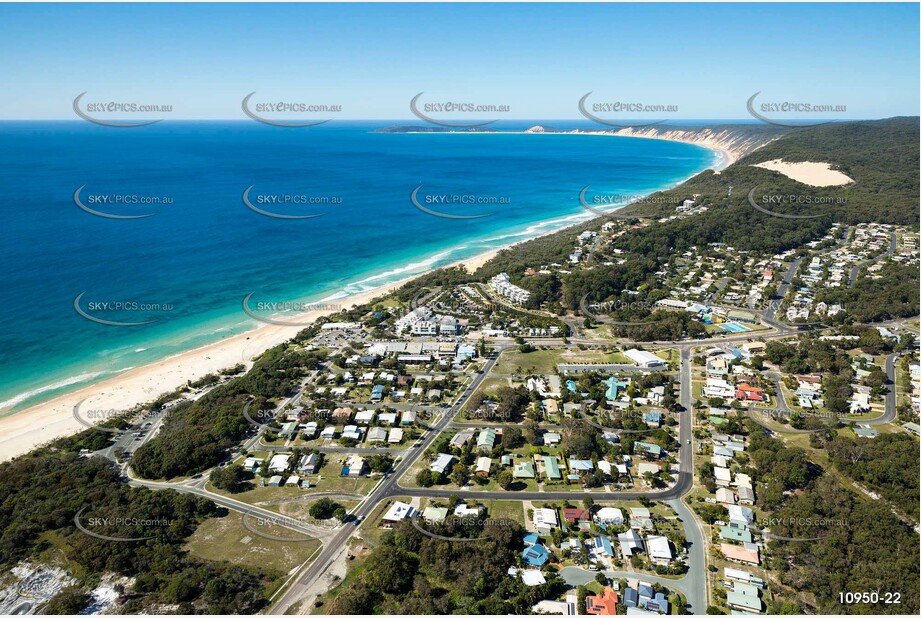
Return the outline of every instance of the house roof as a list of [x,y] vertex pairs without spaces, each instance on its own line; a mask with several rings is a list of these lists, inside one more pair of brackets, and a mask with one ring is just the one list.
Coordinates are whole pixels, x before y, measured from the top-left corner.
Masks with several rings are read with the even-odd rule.
[[534,465],[529,461],[520,461],[515,464],[513,475],[514,478],[535,478]]
[[647,539],[647,547],[650,557],[668,560],[672,560],[672,553],[667,538],[663,536],[649,536]]
[[546,580],[541,571],[532,569],[533,570],[522,570],[520,573],[522,580],[525,585],[530,587],[540,585],[546,583]]
[[411,505],[396,500],[390,507],[383,517],[383,521],[400,521],[412,515],[414,510]]
[[440,522],[445,520],[448,514],[449,510],[447,507],[439,507],[429,506],[424,509],[422,516],[426,521],[433,522]]
[[616,615],[616,606],[619,599],[616,591],[609,587],[605,587],[601,595],[588,595],[585,597],[586,613],[593,615]]
[[549,558],[549,551],[544,547],[537,544],[526,546],[521,555],[524,563],[530,566],[541,566],[546,563]]
[[590,519],[590,515],[588,511],[575,507],[565,507],[563,511],[564,518],[568,521],[573,522]]
[[544,456],[543,461],[545,473],[549,479],[558,479],[562,477],[557,458],[554,456]]
[[726,558],[756,565],[760,563],[759,553],[757,549],[751,549],[726,543],[721,543],[720,550]]

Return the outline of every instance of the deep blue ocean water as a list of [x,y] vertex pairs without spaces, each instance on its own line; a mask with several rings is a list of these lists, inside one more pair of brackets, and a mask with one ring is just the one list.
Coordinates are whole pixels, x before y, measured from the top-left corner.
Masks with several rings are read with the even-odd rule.
[[[252,303],[299,300],[329,302],[590,217],[578,202],[579,190],[591,183],[593,192],[636,196],[676,184],[712,164],[715,153],[693,145],[607,136],[492,134],[400,134],[372,132],[388,122],[341,123],[303,129],[278,128],[247,122],[169,122],[131,129],[102,127],[80,121],[0,123],[0,173],[4,189],[0,279],[4,298],[0,328],[0,413],[18,410],[85,383],[259,326],[241,310],[242,297],[253,292]],[[250,202],[264,210],[287,215],[323,214],[311,219],[288,220],[266,217],[246,208],[240,196],[251,185]],[[423,213],[410,202],[410,194],[420,183],[419,202],[427,208],[455,215],[491,214],[477,219],[446,219]],[[153,214],[146,218],[125,220],[102,218],[83,211],[74,203],[74,192],[82,185],[81,202],[99,212],[121,215]],[[129,328],[99,324],[77,314],[73,300],[83,292],[79,305],[89,315],[116,322],[154,322]],[[104,195],[162,198],[158,204],[98,202]],[[491,204],[442,204],[435,195],[500,200]],[[301,196],[326,203],[272,204],[265,196]],[[161,305],[159,310],[134,309],[131,303]],[[95,303],[125,303],[126,309],[113,310]]]

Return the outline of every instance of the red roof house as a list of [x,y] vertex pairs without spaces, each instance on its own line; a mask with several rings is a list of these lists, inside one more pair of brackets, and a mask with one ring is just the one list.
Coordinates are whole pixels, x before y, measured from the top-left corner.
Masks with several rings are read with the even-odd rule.
[[616,591],[609,587],[605,587],[602,595],[589,595],[585,597],[586,609],[586,613],[592,615],[616,615],[616,605],[618,601],[618,596]]
[[589,512],[585,510],[574,507],[568,507],[563,509],[563,515],[566,520],[571,523],[576,523],[582,521],[589,521],[591,517]]

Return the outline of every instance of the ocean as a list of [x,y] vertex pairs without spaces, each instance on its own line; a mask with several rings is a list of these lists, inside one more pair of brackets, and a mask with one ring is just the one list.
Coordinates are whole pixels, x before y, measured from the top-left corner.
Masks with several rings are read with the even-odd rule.
[[591,217],[579,204],[579,191],[590,184],[592,193],[632,197],[672,186],[713,164],[716,153],[698,146],[664,141],[589,135],[381,133],[373,130],[396,122],[340,122],[308,128],[278,128],[251,122],[164,122],[137,128],[111,128],[80,121],[0,122],[0,173],[4,188],[0,281],[5,299],[0,317],[0,414],[14,412],[82,385],[259,326],[242,308],[243,298],[252,293],[249,306],[269,317],[274,303],[295,302],[335,304],[336,300]]

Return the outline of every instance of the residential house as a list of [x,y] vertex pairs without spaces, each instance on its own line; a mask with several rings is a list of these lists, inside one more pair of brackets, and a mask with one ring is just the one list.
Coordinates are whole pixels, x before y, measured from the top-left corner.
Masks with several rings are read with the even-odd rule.
[[636,507],[634,508],[630,508],[630,527],[634,529],[653,530],[654,526],[651,514],[648,508],[640,507]]
[[477,459],[475,471],[474,473],[478,476],[484,477],[488,477],[490,472],[492,462],[491,458],[483,456]]
[[491,428],[485,428],[479,431],[477,439],[477,450],[483,452],[491,452],[494,447],[497,433],[495,429]]
[[368,430],[367,438],[367,442],[382,442],[387,440],[387,430],[382,427],[373,427]]
[[513,478],[518,479],[535,479],[535,470],[532,462],[528,461],[519,461],[515,463],[513,471]]
[[543,468],[543,472],[547,480],[553,481],[554,480],[562,480],[562,475],[559,464],[559,461],[557,457],[548,455],[542,457]]
[[673,555],[667,538],[663,536],[653,536],[651,535],[646,538],[647,552],[652,562],[658,565],[667,565],[673,560]]
[[455,459],[453,455],[441,453],[440,452],[430,466],[430,471],[442,474],[448,474]]
[[759,552],[757,546],[750,544],[743,546],[739,546],[726,543],[720,543],[720,551],[728,560],[747,564],[758,565],[760,564]]
[[414,511],[413,507],[410,505],[399,501],[395,501],[386,512],[382,518],[382,527],[390,528],[397,523],[407,518],[411,517]]
[[617,592],[610,587],[606,586],[601,595],[586,595],[585,599],[586,613],[590,615],[617,615],[616,606],[619,600]]
[[358,477],[367,473],[368,467],[364,458],[358,455],[351,455],[347,460],[341,472],[341,476]]
[[554,529],[559,528],[559,522],[556,510],[551,508],[535,508],[533,514],[533,523],[538,532],[545,533],[549,533]]
[[272,457],[268,467],[270,472],[281,473],[287,472],[290,462],[290,455],[282,454],[277,454]]
[[617,540],[621,548],[622,554],[626,560],[631,556],[645,551],[645,546],[642,538],[635,530],[631,529],[623,533],[617,535]]
[[591,517],[590,513],[586,510],[575,507],[565,507],[563,510],[563,516],[566,521],[573,524],[584,521],[589,521]]
[[623,513],[621,509],[612,507],[601,507],[594,515],[595,522],[600,525],[609,525],[618,526],[623,525],[625,521]]

